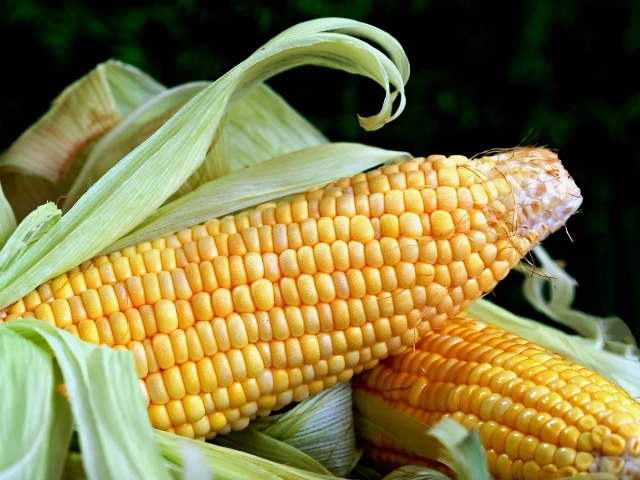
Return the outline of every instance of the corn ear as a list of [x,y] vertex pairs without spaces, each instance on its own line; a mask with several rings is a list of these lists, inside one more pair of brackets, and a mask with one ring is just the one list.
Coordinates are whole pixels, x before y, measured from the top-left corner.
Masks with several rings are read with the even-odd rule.
[[[362,387],[388,405],[430,426],[442,419],[454,420],[468,429],[477,431],[486,450],[486,460],[491,474],[497,479],[526,478],[560,478],[581,473],[610,473],[621,479],[633,478],[640,474],[640,406],[626,392],[595,373],[525,340],[482,322],[466,318],[454,318],[450,323],[437,331],[430,332],[416,344],[415,349],[384,361],[360,377]],[[374,437],[373,451],[377,458],[391,463],[412,461],[416,448],[399,451],[379,437]]]

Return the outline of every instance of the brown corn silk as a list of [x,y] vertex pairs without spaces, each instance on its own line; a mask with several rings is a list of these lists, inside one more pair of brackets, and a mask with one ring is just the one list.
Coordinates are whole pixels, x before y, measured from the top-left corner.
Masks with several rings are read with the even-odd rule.
[[[453,419],[468,429],[476,428],[485,448],[489,471],[497,479],[525,479],[560,478],[581,473],[611,473],[622,479],[640,479],[640,406],[624,391],[596,373],[503,330],[469,318],[457,317],[445,325],[428,333],[411,349],[384,361],[358,378],[358,385],[394,408],[431,426],[444,417]],[[437,462],[418,456],[383,433],[377,433],[367,448],[375,461],[392,468],[409,464],[432,466]]]
[[246,427],[250,420],[330,387],[376,365],[381,358],[402,353],[433,328],[437,328],[495,286],[532,247],[562,225],[580,204],[579,192],[553,152],[540,149],[519,149],[473,160],[460,156],[418,158],[342,179],[279,204],[268,204],[88,261],[40,286],[0,314],[4,321],[35,317],[93,343],[132,352],[153,427],[191,437],[204,438]]

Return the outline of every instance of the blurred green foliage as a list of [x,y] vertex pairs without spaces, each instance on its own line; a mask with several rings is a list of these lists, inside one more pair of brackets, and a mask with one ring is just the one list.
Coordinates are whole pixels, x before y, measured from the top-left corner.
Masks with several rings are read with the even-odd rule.
[[[0,7],[0,39],[2,43],[4,95],[0,104],[0,150],[4,149],[46,109],[49,102],[67,85],[109,57],[136,65],[168,86],[199,79],[215,79],[282,30],[301,21],[322,16],[342,16],[368,22],[391,33],[405,46],[413,70],[407,89],[408,107],[399,119],[378,132],[367,133],[358,128],[355,113],[370,114],[377,110],[382,95],[375,83],[341,73],[307,66],[272,79],[269,83],[334,140],[358,141],[421,155],[435,153],[472,155],[490,148],[530,144],[547,145],[557,150],[584,193],[583,212],[569,221],[568,228],[574,243],[561,231],[544,244],[554,257],[562,259],[580,284],[576,306],[595,315],[620,315],[640,334],[640,275],[634,271],[640,263],[640,208],[638,183],[640,166],[640,91],[635,70],[640,62],[640,2],[632,0],[611,2],[567,0],[504,2],[436,0],[267,1],[199,2],[195,0],[106,2],[92,3],[76,0],[6,0]],[[514,274],[496,290],[501,304],[517,312],[528,313],[518,291],[521,278]]]

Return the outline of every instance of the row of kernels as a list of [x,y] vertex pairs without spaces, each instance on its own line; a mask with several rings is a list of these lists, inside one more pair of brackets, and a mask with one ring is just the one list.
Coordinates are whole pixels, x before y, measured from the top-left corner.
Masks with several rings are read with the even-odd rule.
[[[284,362],[281,366],[313,363],[337,354],[347,354],[355,349],[374,347],[376,358],[386,355],[388,349],[379,350],[386,342],[396,349],[402,344],[412,344],[411,339],[400,340],[397,335],[407,334],[408,326],[407,316],[395,315],[390,318],[379,319],[372,323],[366,323],[361,327],[350,327],[345,330],[316,336],[305,334],[298,339],[294,337],[281,341],[258,342],[254,344],[247,344],[247,335],[234,335],[239,331],[243,334],[243,319],[236,313],[234,325],[230,325],[221,318],[212,323],[199,322],[185,331],[177,330],[168,335],[160,333],[151,338],[130,341],[127,346],[134,356],[134,361],[139,377],[143,378],[162,369],[172,369],[176,373],[178,364],[183,376],[191,378],[195,382],[192,389],[196,389],[199,381],[203,385],[218,386],[218,381],[225,385],[234,379],[241,380],[248,376],[258,375],[266,368],[271,366],[274,358]],[[85,321],[73,333],[88,341],[113,344],[113,338],[105,337],[97,327],[101,322]],[[84,327],[85,322],[95,326],[91,331]],[[262,336],[269,338],[271,332],[262,332]],[[253,327],[252,341],[257,336]],[[271,329],[271,322],[267,322],[267,331]],[[275,324],[276,333],[282,326]],[[101,319],[107,327],[107,319]]]
[[457,188],[446,186],[441,186],[434,188],[423,188],[423,182],[413,180],[414,187],[388,190],[384,176],[373,182],[374,191],[370,193],[361,188],[357,188],[354,194],[346,193],[339,196],[326,195],[319,199],[310,199],[308,203],[303,200],[298,200],[288,204],[280,205],[281,210],[286,213],[278,217],[276,207],[276,216],[267,211],[263,212],[262,224],[269,224],[264,220],[274,219],[279,223],[299,222],[307,218],[311,218],[345,216],[350,218],[356,215],[364,215],[371,218],[378,218],[385,214],[390,214],[398,216],[408,212],[419,214],[425,213],[429,214],[437,210],[442,210],[450,212],[458,208],[469,210],[473,208],[483,209],[488,202],[484,189],[481,185],[472,185],[470,189],[465,187]]
[[[282,303],[286,305],[315,305],[321,302],[329,303],[336,299],[361,299],[368,295],[377,295],[383,292],[395,292],[417,286],[426,287],[430,285],[434,279],[434,269],[429,265],[414,265],[406,262],[402,262],[393,267],[386,265],[379,269],[371,267],[366,267],[362,270],[350,269],[345,272],[337,271],[331,273],[301,274],[296,278],[281,278],[279,282],[273,283],[263,280],[259,289],[256,281],[249,287],[236,287],[233,292],[251,294],[257,308],[263,310],[268,310],[275,305]],[[454,277],[456,281],[463,280],[455,285],[462,285],[467,279],[466,275],[459,275]],[[454,282],[450,281],[440,284],[444,287],[450,286]]]
[[576,475],[580,472],[588,472],[590,466],[593,462],[594,457],[584,452],[580,453],[576,461],[576,465],[562,466],[560,467],[554,463],[541,466],[534,460],[525,461],[521,460],[513,460],[506,454],[498,454],[492,448],[486,452],[487,464],[490,474],[500,479],[542,479],[563,478]]
[[[176,367],[160,372],[149,374],[144,380],[146,390],[142,392],[154,404],[166,404],[174,400],[194,399],[195,397],[208,395],[205,399],[209,398],[213,403],[215,410],[222,411],[231,408],[236,408],[270,394],[278,394],[288,389],[293,388],[307,381],[313,380],[314,368],[307,365],[308,372],[305,376],[300,368],[272,369],[264,370],[258,377],[248,377],[227,381],[227,377],[231,371],[228,364],[223,366],[226,371],[212,380],[204,380],[200,383],[202,390],[196,394],[187,393],[194,390],[193,379],[181,377],[181,370]],[[213,372],[209,373],[214,376],[218,374]],[[344,361],[338,363],[344,366]]]
[[136,246],[128,247],[119,252],[112,253],[108,258],[112,261],[120,256],[130,257],[138,253],[143,253],[148,250],[153,249],[157,249],[170,248],[177,249],[192,241],[196,241],[203,237],[210,235],[205,225],[197,225],[156,240],[152,242],[144,242]]
[[[514,403],[511,399],[504,398],[496,394],[491,394],[489,389],[484,388],[459,386],[455,387],[451,384],[447,387],[442,384],[436,384],[426,387],[417,382],[418,388],[401,396],[413,404],[418,404],[429,411],[437,409],[453,411],[457,408],[469,408],[480,415],[484,419],[495,418],[510,427],[525,433],[529,433],[547,442],[559,444],[564,447],[578,448],[588,451],[602,447],[602,440],[598,443],[592,441],[593,432],[582,433],[579,440],[580,431],[572,426],[567,427],[565,422],[546,413]],[[606,449],[608,455],[615,455],[620,454],[625,444],[624,438],[620,435],[610,435],[610,430],[603,430],[601,437],[607,436]],[[385,388],[393,388],[401,383],[385,384]],[[387,375],[382,375],[380,381],[391,378]],[[589,442],[587,446],[580,446],[580,442]],[[636,429],[628,426],[629,434]]]
[[[284,273],[292,276],[303,270],[311,273],[316,267],[329,272],[336,268],[343,271],[353,267],[360,268],[367,262],[377,267],[381,261],[395,266],[403,257],[414,262],[417,253],[421,260],[433,263],[437,261],[450,263],[450,258],[461,258],[467,251],[466,244],[461,235],[455,238],[457,247],[452,249],[448,241],[422,242],[418,248],[407,240],[398,242],[392,239],[372,240],[364,247],[356,242],[345,243],[337,241],[330,247],[324,244],[317,244],[313,252],[302,249],[295,253],[291,250],[287,250],[279,257],[270,258],[268,254],[247,253],[244,257],[234,256],[229,259],[225,257],[216,257],[213,262],[205,261],[199,265],[189,264],[183,268],[176,268],[170,273],[162,270],[159,274],[146,273],[141,276],[131,276],[125,281],[134,306],[140,306],[146,303],[152,304],[163,298],[168,300],[189,299],[192,294],[204,290],[211,291],[219,287],[228,287],[261,278],[264,274],[271,281],[277,280]],[[480,259],[472,254],[465,260],[465,267],[470,278],[477,276],[480,269]],[[23,303],[17,303],[9,313],[22,313],[21,310],[34,309],[40,299],[35,299],[31,302],[28,295]],[[487,246],[480,251],[487,262],[493,258],[493,254],[487,252]],[[97,288],[105,291],[113,287],[106,285]],[[126,294],[119,299],[120,303],[127,301]],[[454,267],[461,271],[463,266],[457,263]],[[95,296],[95,293],[89,292],[86,296]],[[73,278],[83,278],[80,273]],[[157,252],[157,250],[147,250],[147,252]],[[85,283],[83,293],[87,291]],[[97,311],[89,315],[98,315]],[[429,276],[421,276],[426,280]],[[455,282],[461,284],[463,280]]]
[[[21,313],[22,318],[32,317],[46,321],[60,328],[64,328],[73,324],[78,324],[83,320],[96,320],[112,314],[132,307],[130,299],[123,283],[112,285],[104,285],[95,290],[86,290],[79,296],[72,296],[68,300],[58,299],[37,305],[32,312]],[[164,305],[160,305],[158,308],[161,319],[166,318]]]
[[[98,263],[96,258],[90,266],[79,271],[71,271],[69,280],[75,294],[79,294],[85,289],[94,289],[104,284],[111,284],[123,281],[133,275],[143,275],[147,273],[159,273],[163,271],[170,271],[179,266],[183,266],[188,263],[183,249],[168,248],[158,249],[152,248],[128,257],[120,256],[111,261],[104,257],[106,261]],[[74,278],[80,275],[82,278]]]
[[[95,322],[88,320],[81,321],[77,329],[77,334],[87,341],[126,345],[132,340],[139,342],[158,337],[157,344],[171,344],[174,351],[179,353],[178,358],[186,359],[185,351],[191,360],[199,360],[204,354],[211,355],[220,350],[225,351],[231,348],[243,348],[249,343],[253,343],[259,340],[286,339],[292,336],[299,337],[306,333],[332,332],[336,329],[351,330],[350,323],[354,322],[362,327],[363,342],[368,345],[374,337],[387,339],[383,332],[393,332],[398,335],[403,329],[414,327],[421,315],[420,309],[414,309],[406,315],[393,314],[388,318],[378,318],[381,313],[377,310],[370,320],[375,320],[376,324],[369,323],[362,313],[362,302],[352,299],[348,301],[335,301],[330,304],[320,304],[313,306],[274,308],[269,313],[259,311],[254,314],[242,314],[232,313],[226,320],[218,316],[210,321],[199,321],[184,325],[167,335],[158,333],[157,325],[149,321],[150,316],[143,317],[138,310],[130,309],[123,313],[119,312],[111,315],[107,321],[104,317]],[[151,310],[148,305],[142,311]],[[408,322],[407,316],[413,320]]]
[[[225,255],[241,254],[251,251],[272,252],[279,253],[288,248],[297,249],[304,245],[313,246],[319,242],[332,243],[337,239],[345,241],[354,240],[365,243],[374,237],[370,224],[377,221],[384,236],[396,238],[400,236],[415,238],[425,235],[433,235],[437,237],[447,237],[456,232],[468,232],[469,228],[484,230],[487,226],[485,216],[479,211],[474,211],[470,217],[468,210],[456,209],[451,213],[441,210],[434,211],[431,215],[406,212],[399,215],[382,214],[380,220],[369,218],[363,215],[357,215],[352,217],[340,216],[334,218],[304,219],[299,223],[266,225],[244,229],[241,233],[221,233],[214,236],[215,243],[203,236],[198,242],[198,248],[194,247],[190,249],[185,245],[187,261],[196,261],[209,259],[216,254]],[[211,244],[206,249],[205,243]]]
[[[306,219],[299,223],[266,225],[258,227],[248,227],[240,233],[229,234],[221,233],[212,237],[218,255],[228,256],[233,255],[243,255],[249,251],[262,253],[273,252],[278,254],[290,248],[296,250],[304,246],[314,246],[319,243],[333,244],[337,239],[346,242],[354,240],[364,244],[374,238],[374,232],[371,221],[367,216],[357,215],[351,218],[340,216],[334,218]],[[215,254],[214,245],[205,237],[199,240],[198,249],[199,257],[205,260]],[[208,250],[205,249],[207,243],[210,244]],[[205,250],[206,255],[202,255],[202,250]]]
[[[164,405],[150,405],[149,414],[153,427],[183,436],[197,439],[212,438],[219,434],[225,434],[233,430],[241,430],[247,427],[250,421],[259,416],[268,415],[272,409],[280,408],[294,401],[302,401],[310,395],[310,386],[302,385],[294,389],[286,391],[278,395],[269,395],[260,399],[268,401],[246,403],[242,407],[229,409],[205,415],[201,420],[193,423],[183,423],[179,426],[172,426],[172,422],[182,422],[181,411],[171,411]],[[269,409],[261,409],[259,403],[268,404]],[[324,382],[328,384],[336,382]],[[321,380],[320,384],[324,385]]]
[[[294,401],[298,402],[325,389],[330,388],[339,382],[349,381],[353,374],[361,372],[365,368],[372,368],[378,361],[371,356],[379,357],[387,355],[382,350],[374,351],[365,349],[359,352],[352,352],[348,355],[332,357],[329,361],[322,361],[312,367],[265,370],[258,379],[247,378],[242,383],[236,382],[226,388],[218,388],[214,391],[200,394],[205,410],[203,417],[208,416],[210,423],[210,432],[205,432],[204,421],[196,419],[202,412],[193,408],[195,403],[199,409],[200,405],[192,396],[187,395],[183,398],[189,402],[189,407],[175,398],[167,400],[166,395],[156,396],[156,400],[167,401],[159,404],[151,403],[151,391],[162,388],[154,385],[149,390],[146,383],[143,388],[149,408],[149,414],[154,427],[188,436],[212,436],[211,432],[228,433],[226,425],[230,424],[233,429],[241,429],[246,427],[246,421],[254,418],[258,415],[263,416]],[[199,423],[201,431],[191,435],[191,428],[180,428],[190,422]]]
[[407,162],[402,165],[399,170],[392,171],[396,166],[383,168],[368,173],[365,181],[362,177],[354,177],[352,182],[354,191],[365,189],[359,183],[364,181],[368,183],[368,191],[384,193],[392,189],[399,190],[415,187],[429,186],[434,188],[441,186],[456,188],[463,186],[467,187],[482,181],[472,170],[465,167],[469,160],[460,156],[460,161],[447,159],[428,160],[422,163]]
[[[247,378],[242,381],[236,381],[196,395],[189,394],[181,380],[179,372],[169,375],[165,372],[152,374],[145,379],[143,393],[149,403],[160,405],[165,404],[169,407],[177,405],[176,400],[182,399],[186,408],[188,402],[193,412],[196,405],[199,413],[202,408],[198,398],[203,397],[205,404],[210,403],[207,414],[213,409],[221,411],[241,407],[247,403],[258,401],[262,408],[273,408],[273,404],[268,406],[261,399],[272,394],[278,395],[289,390],[294,390],[302,385],[310,385],[312,395],[324,389],[317,383],[325,378],[330,383],[349,381],[354,371],[358,372],[368,365],[372,365],[372,355],[380,356],[382,351],[376,353],[370,349],[365,349],[360,352],[352,352],[344,356],[335,356],[311,366],[307,365],[302,368],[270,369],[266,370],[257,378]],[[192,417],[198,417],[195,413]]]
[[417,239],[423,237],[432,237],[436,239],[449,239],[460,233],[466,234],[472,230],[483,232],[488,230],[488,225],[483,213],[479,211],[469,211],[462,209],[455,209],[450,213],[443,210],[436,210],[430,214],[418,214],[407,212],[397,216],[389,214],[385,214],[378,218],[371,219],[377,237],[399,238],[404,237]]
[[[605,410],[605,403],[597,400],[592,400],[590,395],[571,384],[559,387],[558,392],[553,392],[545,386],[534,386],[543,377],[542,372],[531,377],[536,382],[524,379],[535,366],[523,371],[522,364],[531,365],[532,360],[524,359],[513,366],[514,370],[491,369],[483,374],[482,382],[490,382],[493,391],[500,391],[502,395],[509,396],[541,411],[548,411],[558,415],[567,413],[574,423],[582,415],[582,411],[592,414]],[[457,359],[455,362],[444,362],[441,366],[430,371],[430,376],[447,381],[454,381],[463,380],[458,372],[464,372],[463,377],[470,368],[480,369],[489,367],[476,366]],[[456,342],[453,353],[459,352],[482,355],[493,355],[492,351],[485,346],[470,344],[471,350],[465,349],[462,342]],[[475,358],[471,354],[463,357],[468,360]],[[456,370],[443,370],[449,367],[450,363]],[[572,409],[572,407],[583,407],[579,411]],[[515,378],[516,372],[520,372],[520,376]],[[478,358],[482,362],[488,359]],[[563,401],[563,397],[568,399],[570,401]],[[426,348],[423,344],[419,348]]]

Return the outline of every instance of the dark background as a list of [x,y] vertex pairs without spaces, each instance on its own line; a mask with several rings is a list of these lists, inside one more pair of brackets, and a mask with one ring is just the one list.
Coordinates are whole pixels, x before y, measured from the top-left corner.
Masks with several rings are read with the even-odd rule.
[[[401,117],[378,132],[366,133],[357,126],[356,113],[369,115],[378,111],[383,94],[374,82],[336,71],[307,67],[285,73],[268,82],[333,140],[353,141],[425,155],[433,153],[473,155],[491,148],[530,144],[547,145],[559,151],[560,157],[583,191],[583,211],[569,221],[568,228],[574,243],[561,231],[544,242],[551,255],[565,261],[567,270],[580,282],[575,307],[596,315],[619,315],[639,335],[640,302],[635,293],[640,291],[638,238],[640,234],[639,170],[640,94],[638,73],[640,54],[640,1],[476,1],[430,0],[270,1],[199,2],[195,0],[114,2],[7,0],[0,2],[0,35],[3,95],[0,104],[0,151],[4,149],[47,109],[49,102],[64,88],[99,63],[112,57],[137,66],[168,86],[194,80],[217,78],[279,32],[301,21],[324,16],[342,16],[364,21],[388,31],[403,44],[413,68],[407,88],[408,106]],[[514,273],[495,290],[498,302],[516,312],[537,316],[528,309],[519,293],[522,277]]]

